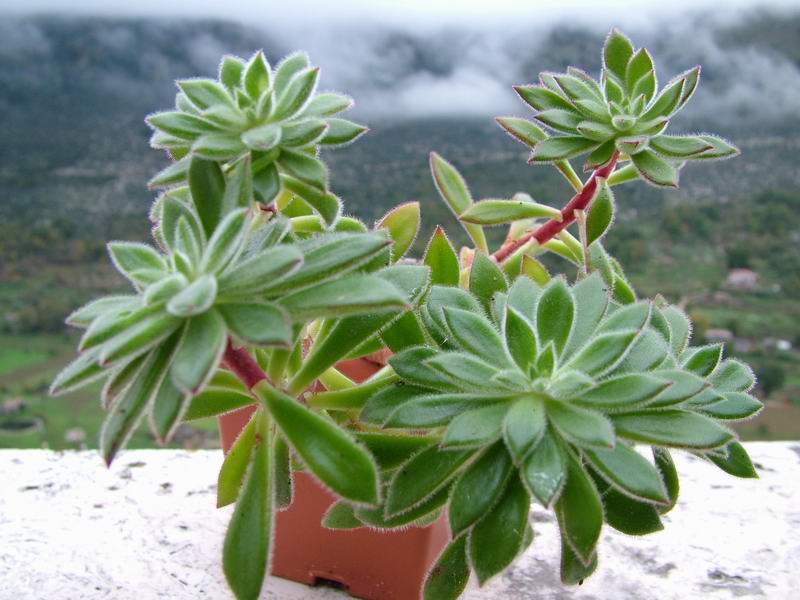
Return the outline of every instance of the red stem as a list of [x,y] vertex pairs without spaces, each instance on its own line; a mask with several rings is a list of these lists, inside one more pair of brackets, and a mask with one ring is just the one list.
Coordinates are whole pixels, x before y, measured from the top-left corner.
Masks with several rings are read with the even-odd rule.
[[613,170],[620,154],[616,151],[607,165],[594,171],[589,179],[564,207],[561,212],[561,220],[551,219],[534,231],[528,233],[517,240],[503,245],[493,256],[497,263],[501,263],[520,248],[533,239],[540,245],[546,243],[571,224],[575,219],[575,211],[586,209],[593,200],[597,186],[597,178],[607,178]]
[[263,380],[268,380],[267,376],[250,354],[243,348],[234,348],[230,340],[229,340],[223,356],[223,360],[230,370],[250,389]]

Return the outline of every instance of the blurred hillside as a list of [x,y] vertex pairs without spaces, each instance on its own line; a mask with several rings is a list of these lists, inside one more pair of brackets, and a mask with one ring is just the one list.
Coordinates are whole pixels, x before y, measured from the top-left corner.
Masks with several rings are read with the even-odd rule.
[[[83,425],[84,413],[99,414],[90,393],[62,404],[44,399],[44,382],[72,352],[62,324],[64,315],[91,296],[123,286],[105,259],[104,240],[148,237],[146,214],[153,196],[144,183],[167,159],[148,147],[144,115],[173,104],[175,78],[213,74],[222,53],[247,55],[262,47],[273,63],[296,48],[309,48],[312,60],[322,67],[322,88],[347,90],[359,103],[352,115],[371,126],[370,133],[354,145],[328,153],[334,191],[344,198],[349,211],[371,223],[396,202],[421,200],[427,233],[439,222],[457,239],[461,232],[436,197],[427,169],[428,152],[437,150],[462,169],[476,196],[502,197],[524,189],[543,202],[563,203],[570,190],[550,169],[526,166],[526,152],[492,122],[497,114],[527,114],[509,86],[535,80],[538,72],[576,64],[596,73],[603,32],[574,25],[489,35],[455,27],[433,34],[384,27],[353,31],[334,38],[312,31],[287,32],[220,21],[39,17],[0,19],[0,367],[0,422],[5,400],[21,401],[33,413],[55,419],[46,441],[58,447],[70,426],[85,427],[90,445],[96,425]],[[679,24],[629,30],[635,42],[652,49],[663,80],[697,63],[703,64],[703,82],[677,127],[685,131],[708,130],[728,136],[744,150],[740,159],[685,169],[680,190],[662,191],[637,183],[619,191],[620,223],[608,242],[644,294],[662,293],[685,304],[697,321],[699,335],[730,335],[736,352],[757,364],[764,394],[781,403],[799,402],[800,288],[800,173],[795,160],[800,144],[800,14],[749,13],[725,20],[700,15]],[[776,423],[750,425],[752,436],[800,435],[800,418],[784,432],[784,418]],[[733,290],[726,280],[733,268],[747,268],[757,275],[756,286]]]

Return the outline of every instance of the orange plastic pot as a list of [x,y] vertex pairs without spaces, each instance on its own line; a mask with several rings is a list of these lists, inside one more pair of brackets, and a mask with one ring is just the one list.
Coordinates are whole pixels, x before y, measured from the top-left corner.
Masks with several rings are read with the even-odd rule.
[[[273,575],[311,585],[326,584],[345,589],[351,596],[367,600],[414,600],[421,597],[422,586],[427,573],[449,538],[445,517],[426,527],[411,527],[401,530],[382,531],[364,527],[353,530],[328,530],[321,525],[322,518],[336,498],[306,472],[294,472],[293,477],[293,502],[287,509],[276,513],[271,570]],[[218,418],[223,449],[227,452],[256,407],[247,407]],[[355,381],[363,381],[381,368],[381,363],[366,359],[339,362],[336,368]]]

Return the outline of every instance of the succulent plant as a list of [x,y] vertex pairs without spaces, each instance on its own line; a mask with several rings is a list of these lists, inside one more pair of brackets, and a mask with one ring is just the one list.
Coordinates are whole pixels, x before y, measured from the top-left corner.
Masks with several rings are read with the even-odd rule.
[[[113,263],[135,288],[131,294],[101,298],[74,312],[67,322],[84,330],[78,358],[58,375],[51,390],[58,395],[103,378],[102,400],[108,412],[99,444],[109,464],[147,414],[156,439],[166,443],[179,423],[254,405],[254,413],[223,461],[217,485],[217,505],[237,504],[224,543],[223,570],[237,599],[257,599],[269,565],[274,513],[292,503],[292,472],[303,468],[339,497],[322,520],[329,529],[392,528],[430,523],[446,511],[452,538],[429,575],[423,593],[426,600],[455,600],[473,571],[481,583],[505,569],[534,538],[528,519],[531,498],[554,510],[562,535],[561,579],[574,584],[594,571],[602,524],[637,536],[661,529],[660,516],[678,500],[678,478],[669,450],[686,449],[738,477],[757,476],[746,452],[727,423],[752,416],[762,407],[749,393],[755,380],[748,366],[723,357],[721,345],[689,347],[690,323],[684,312],[660,299],[640,301],[621,266],[601,245],[616,212],[612,187],[641,177],[659,185],[674,185],[683,160],[731,157],[739,151],[716,136],[670,136],[663,133],[668,121],[698,86],[699,68],[681,75],[658,93],[651,57],[613,30],[606,43],[600,84],[578,69],[542,76],[542,85],[516,88],[554,135],[523,119],[499,118],[500,125],[533,149],[532,162],[552,162],[576,191],[562,209],[540,203],[526,194],[474,201],[463,177],[442,156],[430,155],[435,186],[474,244],[457,254],[441,227],[434,231],[420,264],[401,264],[420,228],[420,204],[412,202],[395,207],[371,229],[355,218],[342,216],[342,202],[330,190],[318,147],[349,142],[366,129],[334,116],[352,105],[349,97],[315,93],[318,75],[304,54],[291,55],[273,73],[261,52],[246,62],[225,56],[218,79],[180,80],[175,111],[151,114],[152,146],[167,149],[174,162],[150,181],[153,188],[168,188],[155,200],[150,215],[155,246],[124,242],[108,244]],[[392,350],[389,365],[358,386],[336,368],[340,360]],[[537,257],[547,251],[565,259],[574,283],[551,273]],[[492,253],[484,226],[508,225],[508,235]],[[590,176],[584,182],[568,161],[588,151]],[[652,460],[633,445],[650,445]]]
[[531,163],[550,163],[562,161],[590,153],[583,166],[586,171],[601,168],[616,160],[619,155],[630,159],[638,176],[658,186],[677,186],[679,171],[684,161],[726,158],[736,155],[738,150],[716,135],[669,135],[664,132],[674,115],[685,105],[698,87],[701,67],[696,66],[671,80],[659,90],[653,58],[645,48],[636,49],[625,35],[615,29],[608,35],[603,51],[603,66],[599,82],[582,70],[571,67],[564,73],[541,72],[539,85],[521,85],[514,88],[520,97],[537,112],[534,119],[553,133],[550,137],[536,124],[521,119],[499,118],[498,123],[515,137],[532,147]]
[[302,196],[304,186],[310,186],[319,193],[327,192],[327,168],[317,157],[319,145],[334,146],[349,143],[365,132],[368,128],[335,116],[350,108],[354,102],[349,97],[334,93],[316,94],[320,68],[310,66],[307,54],[299,53],[288,56],[273,71],[262,52],[257,52],[246,63],[238,57],[225,56],[220,64],[218,80],[197,78],[178,81],[179,92],[176,97],[175,110],[151,114],[146,121],[155,131],[150,141],[153,147],[166,149],[177,161],[154,177],[150,186],[170,185],[186,179],[191,156],[217,161],[234,161],[242,157],[249,157],[255,196],[261,202],[268,205],[285,187]]
[[[457,597],[473,570],[481,583],[505,569],[531,540],[527,528],[530,498],[555,511],[562,534],[562,577],[572,583],[589,575],[596,566],[596,545],[603,522],[627,534],[641,535],[662,529],[659,515],[675,505],[678,489],[677,476],[669,456],[670,447],[690,450],[738,476],[755,476],[753,466],[727,423],[754,415],[762,404],[747,393],[755,382],[749,367],[733,359],[721,360],[721,346],[689,347],[689,320],[677,307],[645,301],[623,305],[611,300],[599,273],[570,286],[559,276],[543,287],[522,276],[509,288],[496,289],[497,279],[473,269],[470,287],[488,292],[482,297],[457,287],[434,286],[419,313],[426,332],[437,343],[408,348],[391,358],[390,364],[400,379],[369,398],[360,414],[361,421],[389,429],[428,430],[439,438],[402,463],[388,481],[384,510],[386,519],[398,523],[424,518],[446,504],[452,540],[428,582],[429,598]],[[639,442],[653,447],[652,462],[632,447]],[[449,593],[432,591],[449,586]]]
[[103,404],[109,411],[100,440],[103,455],[109,464],[147,411],[156,439],[166,442],[216,371],[229,340],[254,347],[291,349],[297,341],[296,324],[321,317],[342,316],[367,310],[398,310],[406,306],[406,296],[380,274],[358,273],[356,269],[385,251],[389,242],[383,235],[363,233],[334,233],[298,241],[292,233],[290,221],[280,216],[268,220],[248,208],[235,208],[216,224],[200,218],[185,187],[161,196],[153,210],[156,237],[165,253],[143,243],[111,242],[108,249],[115,266],[134,285],[135,294],[101,298],[76,311],[66,319],[70,325],[87,328],[78,347],[82,354],[55,379],[51,393],[62,394],[104,377]]

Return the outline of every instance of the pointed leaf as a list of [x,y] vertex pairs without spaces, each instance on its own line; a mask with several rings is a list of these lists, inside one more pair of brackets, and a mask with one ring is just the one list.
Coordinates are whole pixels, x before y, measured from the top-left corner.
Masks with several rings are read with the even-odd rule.
[[474,257],[469,277],[469,289],[481,302],[484,308],[487,312],[491,312],[491,303],[494,296],[497,292],[506,292],[508,289],[508,283],[502,271],[494,260],[482,252],[478,252]]
[[375,464],[369,453],[348,434],[329,419],[312,412],[294,399],[270,386],[265,380],[253,387],[254,392],[263,401],[286,439],[308,468],[322,483],[344,498],[361,504],[378,504],[379,498],[378,477]]
[[498,500],[504,489],[509,476],[512,472],[512,462],[502,442],[498,442],[485,451],[481,456],[468,466],[456,481],[451,494],[448,513],[451,535],[456,537],[490,511]]
[[487,580],[505,570],[513,561],[522,549],[526,531],[530,502],[528,494],[518,477],[512,476],[501,499],[488,514],[475,525],[469,534],[469,543],[470,561],[480,584],[483,585]]
[[376,229],[387,229],[393,242],[392,249],[392,262],[397,261],[406,254],[416,238],[420,225],[420,206],[418,202],[408,202],[391,209],[376,225]]
[[633,497],[642,500],[656,503],[665,504],[669,502],[666,490],[658,472],[652,464],[630,447],[621,443],[610,449],[586,449],[586,455],[590,462],[607,481]]
[[453,477],[456,473],[475,452],[470,450],[442,450],[434,445],[417,453],[398,469],[390,481],[386,499],[386,513],[388,517],[401,514],[410,510],[430,497],[445,486]]
[[223,549],[223,570],[229,585],[238,599],[256,600],[259,596],[268,565],[273,523],[273,497],[269,445],[268,440],[261,438],[255,446],[240,495],[226,534]]
[[470,573],[466,553],[466,545],[467,535],[454,539],[443,549],[436,562],[427,576],[423,590],[423,600],[456,600],[460,597],[468,582]]
[[525,458],[537,445],[545,434],[547,422],[543,403],[533,398],[523,398],[515,403],[508,412],[505,417],[503,425],[503,435],[506,445],[516,464],[521,463]]
[[443,285],[454,286],[458,285],[459,275],[459,263],[458,258],[444,231],[438,225],[428,244],[424,257],[423,262],[431,268],[431,283],[434,285]]
[[[449,163],[436,153],[430,153],[430,165],[434,182],[439,193],[457,218],[474,203],[464,180],[458,171]],[[484,233],[480,226],[471,224],[463,224],[466,231],[475,244],[477,249],[487,253],[488,249]]]
[[555,506],[556,513],[562,533],[566,538],[571,548],[585,565],[589,563],[595,550],[600,534],[603,522],[603,509],[600,497],[593,483],[578,459],[571,453],[567,453],[567,465],[568,473],[565,486]]
[[552,401],[547,403],[547,414],[550,420],[557,430],[569,440],[579,446],[587,448],[613,448],[615,439],[614,429],[609,421],[600,413],[575,406],[570,403],[556,401]]
[[677,187],[678,183],[678,171],[672,164],[661,158],[653,152],[649,150],[644,150],[631,156],[634,166],[642,178],[651,183],[658,186]]
[[171,377],[179,389],[193,394],[198,392],[212,376],[221,358],[226,343],[226,331],[223,319],[216,311],[210,311],[189,319],[186,331],[171,367]]
[[272,346],[283,346],[287,348],[292,344],[292,333],[286,313],[273,304],[261,303],[228,303],[219,305],[218,310],[222,316],[229,331],[240,340],[250,344]]
[[728,429],[718,424],[711,419],[698,414],[681,410],[672,409],[659,411],[643,411],[610,416],[618,435],[629,440],[671,447],[679,447],[701,449],[710,449],[724,445],[734,439],[734,434]]
[[521,471],[522,478],[526,485],[533,495],[544,507],[548,507],[559,495],[566,478],[566,458],[563,451],[554,438],[552,432],[546,432],[531,454],[525,459]]
[[502,424],[509,407],[507,403],[492,405],[466,412],[453,419],[445,432],[442,442],[442,447],[465,447],[482,446],[500,437],[502,433]]

